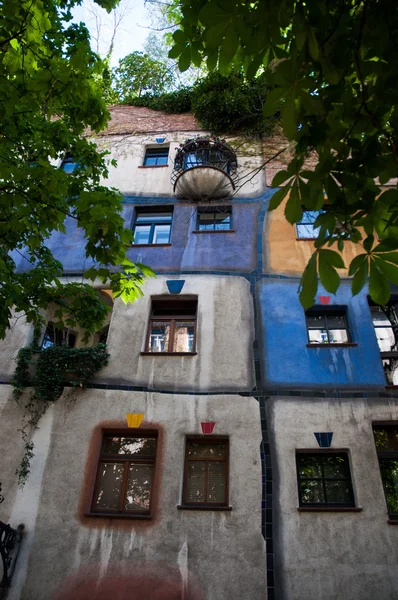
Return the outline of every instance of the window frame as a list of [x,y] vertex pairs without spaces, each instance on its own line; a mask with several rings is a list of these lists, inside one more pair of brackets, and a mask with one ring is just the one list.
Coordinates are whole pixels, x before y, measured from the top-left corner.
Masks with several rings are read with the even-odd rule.
[[[224,509],[230,509],[229,502],[229,483],[230,461],[230,441],[228,436],[202,436],[188,435],[185,440],[184,467],[183,474],[182,497],[181,508],[213,510]],[[186,499],[188,488],[188,466],[190,461],[206,461],[225,462],[225,497],[224,502],[188,502]],[[188,455],[189,445],[190,442],[213,445],[219,443],[225,443],[226,447],[225,459],[216,458],[204,458],[200,457],[196,459],[189,459]],[[208,477],[207,468],[206,470],[206,483]],[[206,485],[205,490],[208,490]]]
[[[385,374],[386,384],[389,387],[397,387],[393,382],[393,371],[388,375],[388,365],[391,360],[398,359],[398,341],[395,345],[397,349],[395,350],[384,351],[380,349],[379,340],[377,333],[377,329],[390,329],[395,339],[395,334],[398,330],[398,313],[397,316],[397,320],[395,324],[391,321],[389,317],[384,313],[389,322],[389,325],[376,325],[373,316],[374,310],[371,309],[383,308],[381,306],[373,302],[368,295],[368,304],[374,333],[383,368]],[[392,294],[388,302],[385,306],[394,306],[398,305],[398,296]],[[391,381],[388,379],[391,378]]]
[[[136,226],[145,225],[144,223],[136,223],[140,213],[161,213],[163,212],[171,217],[171,221],[157,222],[150,222],[145,224],[150,226],[149,239],[148,243],[139,242],[139,243],[132,242],[132,246],[162,246],[171,244],[171,239],[174,211],[174,206],[161,206],[160,207],[152,206],[148,207],[144,206],[135,207],[134,212],[134,220],[132,228],[133,237],[135,237]],[[169,241],[167,242],[155,243],[153,242],[156,225],[170,225],[169,236]]]
[[383,488],[389,520],[395,523],[398,522],[398,511],[395,513],[389,511],[389,507],[387,497],[387,492],[386,487],[381,468],[381,462],[384,461],[391,460],[396,461],[398,466],[398,450],[391,450],[379,451],[376,444],[375,434],[375,430],[381,430],[398,429],[398,422],[392,423],[390,422],[386,424],[372,423],[372,429],[378,461],[379,466],[379,470]]
[[[306,346],[315,346],[319,347],[328,346],[336,346],[357,345],[353,342],[350,330],[347,307],[346,306],[336,305],[327,306],[323,305],[315,305],[305,311],[306,329],[308,342]],[[345,328],[344,328],[347,334],[347,341],[343,342],[332,342],[328,331],[338,330],[344,329],[340,327],[331,329],[328,327],[327,318],[329,316],[339,316],[344,318]],[[312,330],[318,330],[321,329],[325,329],[328,337],[328,342],[316,342],[310,340],[309,332]],[[323,316],[324,320],[324,327],[309,327],[307,317],[313,316]]]
[[[320,450],[315,449],[307,450],[300,449],[295,451],[296,471],[296,477],[299,505],[299,509],[318,510],[333,510],[337,509],[348,510],[362,510],[357,508],[356,499],[354,489],[351,465],[350,456],[348,451],[343,449],[336,449],[330,450],[326,449]],[[334,456],[344,456],[346,460],[346,464],[348,477],[344,478],[300,478],[298,456],[322,457],[331,455]],[[330,480],[333,481],[348,481],[350,486],[351,498],[350,502],[339,503],[326,501],[327,496],[326,491],[325,482]],[[313,503],[307,502],[303,502],[302,497],[302,492],[300,483],[307,480],[312,481],[322,481],[323,493],[325,498],[325,502],[317,502]]]
[[[169,157],[170,153],[170,146],[162,146],[160,147],[146,147],[145,150],[143,162],[142,166],[147,167],[164,167],[168,166]],[[152,159],[154,156],[156,160],[156,164],[152,165],[146,164],[147,159],[150,158],[152,153]],[[161,158],[167,158],[165,163],[158,164],[158,159],[163,159]],[[165,153],[167,149],[167,156]],[[156,156],[157,153],[160,156]]]
[[[90,506],[88,516],[104,517],[109,518],[152,519],[153,515],[154,497],[156,490],[157,466],[158,462],[159,434],[158,430],[154,429],[128,428],[123,429],[103,429],[101,432],[101,442],[98,453],[96,464],[96,473],[92,488]],[[124,468],[120,497],[119,500],[119,506],[125,502],[127,489],[128,475],[128,467],[129,463],[148,464],[153,465],[153,470],[151,488],[149,510],[121,510],[113,509],[95,508],[95,500],[97,495],[100,478],[101,466],[102,462],[123,463],[128,466]],[[105,454],[103,450],[106,437],[121,437],[140,438],[147,437],[156,439],[155,453],[154,457],[134,458],[120,458],[124,455],[117,455]]]
[[[147,331],[145,347],[145,353],[155,356],[160,355],[196,355],[197,329],[198,301],[198,297],[186,298],[168,298],[156,297],[151,299],[151,303],[150,314]],[[174,339],[175,325],[176,321],[193,321],[194,323],[193,350],[189,352],[183,352],[170,350],[174,345]],[[168,345],[168,350],[164,352],[154,352],[150,350],[150,340],[152,329],[152,322],[161,322],[170,323],[170,329]],[[183,314],[179,314],[171,316],[164,315],[156,316],[153,315],[153,308],[154,304],[164,302],[173,305],[180,303],[182,304],[184,301],[188,302],[196,301],[196,309],[195,316],[188,316]]]
[[[48,349],[46,348],[64,346],[70,348],[75,348],[78,336],[77,332],[73,330],[68,331],[64,328],[60,329],[55,328],[53,321],[48,321],[45,328],[40,346],[41,351]],[[67,332],[67,339],[68,343],[60,342],[62,343],[57,343],[57,333],[58,333],[63,335],[66,330]],[[53,333],[51,337],[51,332],[48,336],[52,343],[51,345],[44,347],[46,336],[49,329],[52,329]],[[73,344],[69,343],[73,340]]]
[[[196,213],[196,231],[200,231],[201,233],[214,232],[227,232],[233,230],[233,215],[232,206],[223,205],[225,206],[213,207],[198,207]],[[229,225],[229,229],[216,229],[216,214],[222,214],[223,212],[227,213],[230,218]],[[213,218],[212,222],[213,228],[211,229],[200,229],[200,214],[212,214]],[[223,210],[217,210],[218,208]]]

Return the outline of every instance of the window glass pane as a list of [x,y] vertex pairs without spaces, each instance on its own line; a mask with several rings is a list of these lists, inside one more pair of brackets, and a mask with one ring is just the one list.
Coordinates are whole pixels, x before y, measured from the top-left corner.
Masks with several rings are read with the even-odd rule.
[[324,474],[325,478],[338,478],[342,479],[346,478],[350,476],[348,468],[348,463],[347,459],[343,456],[329,455],[322,455],[323,466]]
[[314,481],[308,480],[300,482],[301,496],[301,500],[303,504],[310,503],[325,503],[323,485],[322,481]]
[[332,343],[345,343],[349,341],[348,339],[348,335],[347,330],[343,329],[339,330],[340,329],[336,329],[332,330],[329,330],[329,342]]
[[210,212],[206,212],[202,213],[198,213],[198,229],[201,230],[214,230],[214,213]]
[[137,244],[149,244],[150,242],[150,233],[151,229],[150,225],[136,225],[134,231],[134,243]]
[[393,426],[389,427],[382,428],[380,427],[374,428],[374,434],[377,451],[385,452],[390,451],[398,452],[398,427]]
[[188,456],[194,458],[226,458],[226,443],[221,443],[217,444],[217,443],[212,444],[208,443],[197,443],[192,441],[188,443]]
[[100,464],[100,471],[99,482],[94,505],[96,508],[111,509],[118,509],[124,469],[124,465],[121,463],[112,463],[109,462]]
[[149,344],[149,352],[168,352],[169,347],[168,349],[170,330],[170,324],[166,322],[151,322],[151,328]]
[[321,457],[317,457],[312,455],[297,455],[297,459],[298,471],[300,478],[322,478]]
[[142,437],[144,438],[112,437],[104,437],[103,453],[110,454],[129,455],[146,457],[149,456],[155,456],[156,450],[156,438]]
[[173,352],[193,352],[194,344],[194,327],[195,323],[191,321],[192,322],[175,322],[174,339],[174,345]]
[[170,239],[170,232],[171,226],[169,225],[155,225],[154,230],[154,235],[152,243],[157,244],[165,243],[169,243]]
[[184,164],[184,168],[189,168],[203,164],[203,158],[202,154],[198,154],[192,153],[185,156]]
[[147,166],[155,166],[157,163],[157,158],[152,156],[146,156],[144,161],[144,165]]
[[375,332],[380,352],[386,352],[391,351],[396,349],[396,342],[393,327],[376,327]]
[[306,315],[306,320],[308,329],[309,328],[324,329],[325,327],[325,316],[322,314],[316,314],[312,313]]
[[301,220],[300,224],[311,224],[315,223],[316,220],[319,215],[325,211],[319,210],[316,211],[304,211]]
[[309,331],[308,329],[309,339],[310,343],[328,343],[328,335],[326,330],[322,330],[310,329]]
[[297,236],[299,239],[302,238],[308,238],[312,239],[317,237],[319,232],[320,228],[316,228],[312,225],[306,224],[297,224],[296,226]]
[[161,223],[170,222],[171,224],[172,218],[172,211],[164,212],[161,211],[157,212],[137,212],[136,221],[134,221],[138,224],[155,223]]
[[168,163],[168,156],[161,156],[157,158],[157,163],[156,161],[157,166],[163,165],[167,165]]
[[326,501],[329,503],[342,503],[347,504],[352,503],[352,498],[351,485],[346,481],[325,481],[326,491]]
[[387,326],[387,327],[391,326],[391,323],[388,317],[382,309],[381,307],[377,306],[371,306],[371,311],[373,322],[375,326]]
[[219,212],[215,213],[215,229],[218,230],[226,230],[230,229],[231,223],[231,214],[229,213],[222,212]]
[[222,462],[210,461],[208,464],[208,495],[207,500],[208,502],[221,503],[225,502],[225,475],[226,463]]
[[342,315],[337,315],[327,314],[326,312],[326,315],[327,325],[329,329],[342,329],[346,328],[346,323],[345,316],[341,314]]
[[149,465],[141,465],[131,464],[129,467],[129,473],[126,496],[125,508],[128,510],[145,510],[149,512],[153,473],[153,467]]
[[386,495],[387,504],[389,513],[392,514],[398,515],[398,459],[380,459],[380,465],[381,473]]
[[193,461],[188,463],[187,476],[186,502],[205,502],[205,478],[206,462],[202,461]]

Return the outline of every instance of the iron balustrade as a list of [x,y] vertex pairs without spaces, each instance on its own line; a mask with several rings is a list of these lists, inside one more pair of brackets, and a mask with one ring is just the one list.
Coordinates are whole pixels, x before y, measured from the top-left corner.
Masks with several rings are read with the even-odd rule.
[[0,554],[2,562],[2,567],[3,571],[2,578],[0,582],[0,599],[5,597],[6,591],[10,586],[23,535],[24,525],[20,524],[17,529],[12,528],[11,526],[0,521]]

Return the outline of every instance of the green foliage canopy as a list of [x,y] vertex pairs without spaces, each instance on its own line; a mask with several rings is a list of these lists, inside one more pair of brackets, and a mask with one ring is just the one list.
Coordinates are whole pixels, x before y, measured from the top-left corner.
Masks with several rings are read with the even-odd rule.
[[127,102],[135,97],[141,97],[142,94],[151,92],[155,94],[163,92],[172,86],[174,79],[172,70],[164,63],[136,50],[119,61],[119,66],[115,70],[115,90],[123,102]]
[[[315,222],[320,228],[315,251],[303,275],[300,296],[303,306],[308,307],[314,303],[318,275],[325,289],[335,294],[340,281],[339,269],[344,265],[340,254],[347,241],[361,245],[364,252],[349,264],[353,293],[358,293],[369,279],[370,295],[376,303],[386,304],[390,293],[389,282],[398,284],[398,135],[398,12],[391,0],[274,0],[245,2],[234,0],[176,0],[171,3],[180,16],[179,29],[173,33],[174,44],[169,55],[177,60],[182,71],[205,60],[209,71],[217,69],[225,76],[239,64],[251,80],[259,70],[266,69],[273,88],[264,105],[264,117],[270,116],[280,109],[284,134],[295,147],[294,157],[285,171],[277,174],[273,182],[274,187],[282,186],[270,205],[273,210],[287,197],[285,216],[293,224],[301,219],[303,209],[316,210],[322,208],[327,196],[327,211]],[[305,159],[314,154],[318,162],[314,171],[305,170]]]
[[[150,269],[132,264],[126,257],[126,245],[130,242],[131,232],[125,230],[121,212],[120,193],[101,184],[101,178],[107,176],[106,152],[100,152],[86,134],[89,127],[95,133],[105,128],[109,115],[104,102],[97,90],[95,77],[102,73],[103,63],[91,50],[87,30],[83,24],[71,23],[71,10],[80,0],[2,0],[0,22],[0,270],[1,274],[0,297],[0,337],[4,337],[14,308],[25,313],[30,322],[40,321],[40,309],[46,308],[51,301],[56,301],[69,320],[72,311],[76,322],[85,328],[89,333],[99,329],[107,310],[89,284],[62,284],[62,264],[56,260],[45,243],[53,231],[65,232],[65,217],[73,218],[85,233],[87,261],[101,266],[89,269],[85,276],[92,280],[97,278],[111,286],[114,292],[125,300],[132,300],[141,294],[140,286],[145,274],[151,274]],[[67,150],[71,153],[80,166],[70,176],[54,165]],[[22,272],[15,269],[18,255],[26,255],[30,271]],[[99,5],[109,10],[115,5],[116,0],[96,0]]]

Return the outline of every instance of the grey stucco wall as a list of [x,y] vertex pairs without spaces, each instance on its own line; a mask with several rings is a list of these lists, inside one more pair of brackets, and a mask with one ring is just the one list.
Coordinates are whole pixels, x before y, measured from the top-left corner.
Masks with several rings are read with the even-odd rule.
[[[268,426],[274,451],[274,521],[277,586],[278,600],[307,600],[312,597],[327,600],[396,600],[398,596],[398,527],[387,524],[388,516],[372,430],[372,422],[389,422],[398,420],[398,399],[317,399],[276,397],[267,400]],[[362,512],[299,512],[295,454],[297,450],[319,449],[313,432],[333,431],[332,449],[347,451],[350,459],[352,479],[357,506],[362,508]]]
[[[157,568],[159,563],[191,573],[207,600],[262,600],[266,597],[264,540],[261,535],[261,470],[259,449],[261,438],[258,402],[254,399],[231,396],[188,396],[102,390],[66,391],[44,417],[35,436],[35,457],[32,462],[32,473],[24,490],[16,490],[16,478],[11,475],[21,457],[21,447],[13,443],[21,412],[12,399],[10,387],[0,387],[1,407],[8,419],[0,421],[1,439],[7,447],[8,476],[2,479],[6,500],[0,507],[0,518],[14,525],[24,521],[27,530],[9,600],[51,600],[56,589],[62,588],[67,577],[78,574],[88,566],[93,570],[99,583],[114,566],[123,563],[127,571],[141,566]],[[160,496],[152,523],[130,520],[121,524],[108,519],[100,525],[98,519],[80,519],[78,506],[85,486],[92,431],[102,422],[124,421],[127,412],[144,412],[144,425],[149,426],[153,423],[162,428],[164,437],[161,451]],[[200,421],[216,421],[214,434],[230,436],[230,512],[198,511],[182,511],[177,509],[181,494],[185,439],[186,435],[201,433]]]
[[[253,322],[253,305],[247,280],[241,277],[198,276],[159,276],[155,279],[148,280],[143,287],[144,297],[131,304],[124,305],[119,299],[115,301],[108,338],[110,357],[109,365],[98,374],[97,381],[102,382],[128,383],[157,389],[178,390],[203,390],[207,391],[226,390],[251,390],[254,386],[254,370],[252,358],[252,347],[254,335]],[[165,282],[169,279],[184,279],[185,283],[180,296],[191,295],[198,297],[197,333],[196,356],[172,356],[140,355],[144,350],[152,297],[170,293]]]

